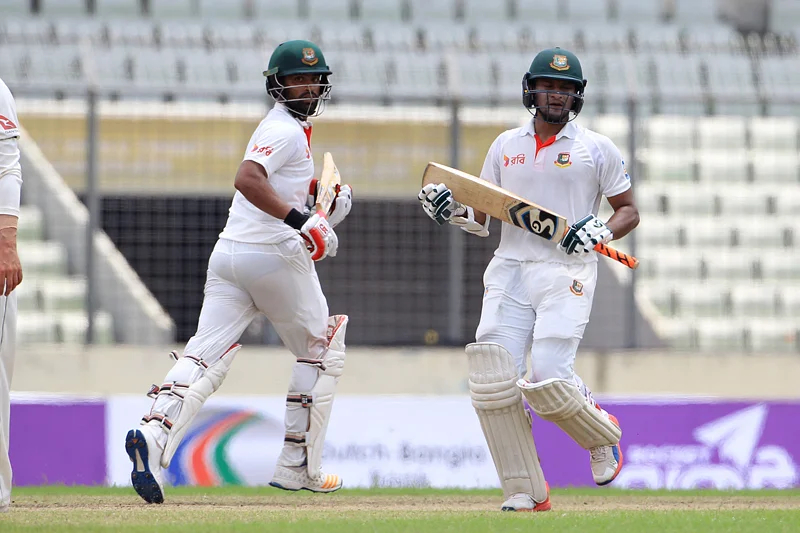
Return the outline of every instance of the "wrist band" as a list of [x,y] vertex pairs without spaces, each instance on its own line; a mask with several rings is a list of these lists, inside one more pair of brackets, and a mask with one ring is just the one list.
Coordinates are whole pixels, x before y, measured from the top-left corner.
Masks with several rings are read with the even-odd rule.
[[292,208],[285,218],[284,222],[291,227],[299,231],[300,231],[305,223],[309,217],[303,214],[296,209]]

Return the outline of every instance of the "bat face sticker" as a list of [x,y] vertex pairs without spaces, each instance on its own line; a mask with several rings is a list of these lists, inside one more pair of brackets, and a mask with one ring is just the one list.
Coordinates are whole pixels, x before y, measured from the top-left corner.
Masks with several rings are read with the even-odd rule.
[[511,219],[515,225],[531,232],[545,239],[552,240],[558,225],[558,219],[555,215],[544,212],[532,206],[523,203],[519,203],[509,208],[509,214]]

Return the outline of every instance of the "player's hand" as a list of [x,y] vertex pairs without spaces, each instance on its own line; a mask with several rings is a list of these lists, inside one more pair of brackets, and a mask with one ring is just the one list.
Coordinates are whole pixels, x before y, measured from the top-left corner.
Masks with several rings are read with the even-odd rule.
[[466,208],[454,199],[451,191],[442,183],[437,185],[429,184],[424,186],[419,193],[418,197],[426,214],[440,225],[442,225],[450,220],[454,216],[461,216],[466,213]]
[[0,291],[2,291],[2,296],[8,296],[21,282],[23,277],[22,270],[18,255],[16,243],[16,228],[4,228],[0,233]]
[[574,253],[579,254],[587,254],[591,252],[598,243],[605,243],[613,239],[613,233],[609,227],[603,221],[591,214],[573,224],[559,245],[559,248],[569,255]]
[[331,211],[328,216],[328,221],[333,229],[340,224],[349,213],[352,206],[352,188],[348,185],[340,185],[342,186],[337,185],[337,191],[336,196],[331,208]]
[[304,214],[310,216],[314,209],[316,202],[317,195],[318,181],[316,178],[312,178],[312,179],[309,185],[309,188],[305,205]]
[[318,211],[312,214],[302,227],[300,233],[303,238],[310,253],[312,260],[319,261],[329,256],[333,257],[336,255],[338,247],[338,238],[322,211]]

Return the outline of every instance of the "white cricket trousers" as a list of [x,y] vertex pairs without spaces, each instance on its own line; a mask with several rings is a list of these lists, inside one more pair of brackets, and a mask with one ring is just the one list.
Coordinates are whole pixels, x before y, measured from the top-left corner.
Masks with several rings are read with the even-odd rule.
[[588,395],[588,390],[573,370],[577,349],[590,316],[597,276],[596,262],[571,265],[541,262],[526,262],[494,257],[484,273],[485,290],[480,321],[476,334],[477,342],[492,342],[504,346],[513,357],[521,377],[527,373],[527,359],[530,352],[531,375],[529,379],[534,382],[552,378],[572,380]]
[[16,347],[17,298],[16,291],[7,297],[0,296],[0,510],[9,505],[11,501],[12,471],[9,455],[10,397],[10,391]]
[[267,317],[286,346],[295,356],[305,358],[321,358],[327,347],[327,328],[328,308],[313,262],[299,237],[276,244],[251,244],[219,239],[209,260],[204,299],[196,333],[188,342],[184,353],[212,362],[219,358],[231,345],[237,342],[246,328],[259,312]]

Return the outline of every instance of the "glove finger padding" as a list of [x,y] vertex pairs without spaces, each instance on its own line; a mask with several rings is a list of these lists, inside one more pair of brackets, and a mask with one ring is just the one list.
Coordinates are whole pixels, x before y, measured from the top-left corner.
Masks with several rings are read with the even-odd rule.
[[302,227],[300,231],[301,235],[305,241],[308,249],[311,254],[312,260],[319,261],[328,256],[335,257],[338,246],[338,238],[326,218],[324,213],[318,211],[310,217]]
[[573,224],[559,245],[564,252],[569,255],[574,253],[587,254],[591,252],[597,244],[609,242],[613,237],[613,233],[609,227],[601,220],[594,215],[590,214]]
[[460,203],[456,202],[451,192],[447,186],[442,183],[435,185],[429,184],[422,188],[418,196],[422,204],[423,208],[428,216],[441,225],[448,221],[452,218],[456,211],[463,207]]
[[333,229],[340,224],[349,213],[352,206],[352,188],[348,185],[342,185],[341,187],[337,186],[337,193],[330,213],[328,216],[328,221]]

